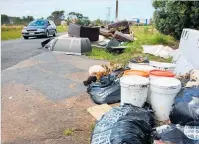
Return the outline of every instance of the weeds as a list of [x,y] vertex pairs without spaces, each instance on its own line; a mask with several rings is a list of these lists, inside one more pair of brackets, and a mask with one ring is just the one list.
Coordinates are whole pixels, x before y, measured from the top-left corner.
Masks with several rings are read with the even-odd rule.
[[74,134],[74,130],[72,129],[66,129],[65,131],[64,129],[63,135],[66,136],[72,136]]

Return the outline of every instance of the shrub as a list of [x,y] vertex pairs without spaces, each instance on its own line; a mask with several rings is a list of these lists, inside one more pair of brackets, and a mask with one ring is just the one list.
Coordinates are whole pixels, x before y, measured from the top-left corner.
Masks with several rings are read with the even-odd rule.
[[180,39],[181,33],[184,27],[185,28],[199,29],[199,20],[198,22],[199,16],[199,1],[180,1],[172,0],[174,1],[168,0],[164,1],[153,1],[153,6],[155,9],[154,16],[154,20],[156,28],[161,32],[165,34],[169,34],[173,36],[178,39]]

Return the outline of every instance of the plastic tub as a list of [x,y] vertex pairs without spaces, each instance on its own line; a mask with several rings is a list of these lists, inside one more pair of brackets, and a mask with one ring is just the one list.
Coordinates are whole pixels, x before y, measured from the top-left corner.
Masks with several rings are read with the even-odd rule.
[[149,77],[149,73],[144,71],[136,70],[126,70],[124,73],[124,75],[129,76],[127,75],[131,76],[129,75],[134,75],[146,77],[148,78]]
[[156,69],[162,70],[166,70],[169,71],[174,72],[176,65],[176,64],[171,63],[167,63],[152,61],[151,62],[150,60],[149,65],[155,68]]
[[149,72],[150,71],[155,69],[157,69],[153,67],[148,65],[149,64],[143,63],[138,63],[140,64],[130,62],[129,63],[128,67],[132,70],[141,70]]
[[151,80],[164,77],[175,77],[175,74],[169,71],[159,70],[153,70],[149,72],[150,77],[150,81]]
[[169,119],[169,115],[172,108],[173,102],[174,104],[174,100],[178,92],[180,91],[181,87],[181,82],[177,79],[173,78],[163,77],[164,78],[155,79],[150,82],[150,94],[148,97],[149,100],[151,105],[152,105],[152,108],[155,112],[155,119],[159,120],[160,121],[165,121]]
[[121,93],[121,105],[125,104],[123,103],[127,103],[140,107],[142,107],[144,103],[145,103],[147,99],[147,95],[149,84],[149,79],[146,78],[141,76],[124,76],[120,79]]

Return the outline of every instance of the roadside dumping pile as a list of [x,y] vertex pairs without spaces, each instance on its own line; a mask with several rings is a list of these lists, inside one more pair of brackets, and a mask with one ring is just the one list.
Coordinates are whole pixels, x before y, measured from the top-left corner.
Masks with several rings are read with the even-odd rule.
[[182,75],[175,75],[175,69],[176,65],[172,63],[163,63],[149,60],[145,57],[137,57],[129,61],[129,63],[126,67],[120,66],[121,67],[102,66],[98,65],[94,66],[89,69],[89,76],[93,78],[90,82],[86,81],[83,83],[87,82],[87,91],[90,95],[92,100],[97,104],[111,104],[120,102],[120,106],[112,108],[109,112],[105,113],[97,123],[91,137],[91,144],[107,144],[111,143],[116,144],[124,143],[141,144],[150,144],[148,143],[163,144],[172,143],[179,144],[199,144],[199,75],[199,70],[192,70],[182,78]]
[[132,35],[129,30],[129,25],[127,21],[122,21],[120,22],[114,23],[107,26],[107,28],[102,28],[94,26],[84,26],[76,24],[73,23],[69,24],[68,30],[68,34],[63,35],[55,38],[50,38],[46,40],[41,43],[42,47],[48,48],[50,51],[61,52],[68,54],[79,55],[81,55],[88,52],[91,52],[93,46],[100,48],[104,48],[110,52],[120,53],[127,47],[122,45],[126,42],[129,42],[134,40]]
[[108,50],[109,52],[113,52],[120,53],[128,46],[122,46],[127,42],[135,41],[134,40],[134,36],[130,31],[129,25],[127,21],[121,21],[119,22],[113,23],[108,25],[107,28],[101,27],[100,30],[100,39],[92,44],[92,46],[99,48],[103,48]]

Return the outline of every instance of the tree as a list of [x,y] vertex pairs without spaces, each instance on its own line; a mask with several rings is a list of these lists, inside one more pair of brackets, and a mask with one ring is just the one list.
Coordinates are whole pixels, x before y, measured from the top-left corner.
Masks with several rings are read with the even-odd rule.
[[93,21],[94,25],[98,26],[102,26],[103,24],[103,23],[100,19],[96,19],[98,20]]
[[154,23],[157,29],[161,32],[165,34],[169,34],[173,36],[178,39],[180,38],[183,28],[186,28],[199,29],[199,20],[198,22],[199,16],[199,2],[197,1],[187,1],[168,0],[164,1],[153,1],[153,7],[155,8],[154,17]]
[[1,21],[2,25],[5,24],[10,24],[10,20],[9,16],[2,14],[1,17]]
[[76,21],[74,22],[81,25],[86,25],[87,26],[91,23],[88,17],[83,16],[83,14],[74,12],[70,12],[68,15],[67,22],[68,24],[72,22],[72,21]]
[[55,11],[51,13],[51,17],[50,15],[47,19],[52,20],[54,21],[56,25],[60,25],[62,20],[64,20],[65,17],[64,12],[63,10],[59,11]]

